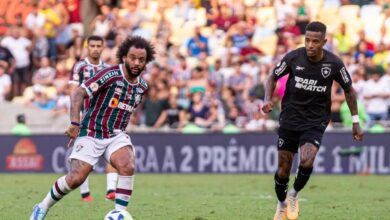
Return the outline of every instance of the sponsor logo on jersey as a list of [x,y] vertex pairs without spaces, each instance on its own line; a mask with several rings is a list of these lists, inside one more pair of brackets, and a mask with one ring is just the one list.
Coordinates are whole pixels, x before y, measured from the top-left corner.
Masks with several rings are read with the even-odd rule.
[[319,141],[318,140],[314,140],[315,144],[320,145]]
[[305,67],[297,66],[296,65],[296,70],[301,71],[305,69]]
[[110,102],[109,103],[109,107],[113,108],[117,108],[127,111],[131,113],[136,108],[134,107],[119,101],[117,98],[111,98]]
[[329,67],[322,67],[321,70],[322,75],[325,79],[326,78],[330,75],[331,71],[331,68]]
[[95,92],[97,91],[99,87],[98,83],[94,82],[89,85],[91,86],[89,86],[92,91]]
[[278,146],[279,148],[283,146],[284,142],[285,141],[281,138],[279,138],[278,141]]
[[287,64],[284,60],[283,62],[278,64],[277,68],[275,69],[274,74],[278,76],[287,68]]
[[322,92],[322,93],[326,92],[326,90],[327,86],[317,86],[318,81],[316,80],[310,79],[306,79],[296,76],[295,75],[295,80],[296,82],[295,87],[299,89],[302,89],[308,91]]
[[102,84],[106,82],[107,81],[112,78],[120,75],[121,74],[117,71],[113,70],[113,71],[108,72],[99,79],[99,80],[101,83]]
[[344,66],[340,71],[340,73],[344,82],[344,83],[348,83],[350,81],[349,78],[348,74]]

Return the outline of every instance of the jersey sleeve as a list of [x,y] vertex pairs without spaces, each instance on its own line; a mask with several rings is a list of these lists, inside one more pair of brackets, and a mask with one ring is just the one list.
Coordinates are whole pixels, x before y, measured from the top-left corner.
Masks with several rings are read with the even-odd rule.
[[338,68],[339,70],[336,72],[334,80],[339,83],[343,90],[347,90],[351,87],[352,83],[352,81],[350,75],[343,64],[341,63]]
[[291,71],[290,62],[293,55],[291,54],[293,53],[288,53],[287,55],[283,57],[283,58],[277,65],[272,72],[272,74],[275,80],[277,80],[290,73],[291,73]]
[[81,87],[85,89],[90,98],[98,94],[116,80],[117,79],[115,79],[117,75],[114,74],[109,77],[105,76],[108,72],[106,68],[105,70],[100,71],[95,75],[87,80],[81,84]]
[[69,84],[81,85],[79,84],[83,83],[81,81],[81,73],[82,67],[81,69],[82,65],[82,64],[78,62],[76,62],[73,67],[70,74],[69,80]]

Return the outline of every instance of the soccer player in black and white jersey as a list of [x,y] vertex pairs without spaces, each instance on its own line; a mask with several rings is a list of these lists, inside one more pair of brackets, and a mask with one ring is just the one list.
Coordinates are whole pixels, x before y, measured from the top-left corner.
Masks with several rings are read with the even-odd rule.
[[[267,114],[273,110],[272,96],[278,79],[288,74],[288,79],[284,96],[282,100],[278,143],[278,169],[274,176],[276,193],[278,202],[274,220],[283,220],[287,218],[291,220],[297,219],[299,211],[298,194],[307,183],[313,170],[313,164],[321,143],[323,134],[330,120],[331,94],[331,87],[334,80],[341,85],[344,91],[345,97],[353,118],[352,138],[360,142],[363,138],[363,134],[359,124],[356,96],[349,74],[341,60],[336,55],[322,48],[326,42],[326,26],[320,22],[312,22],[306,26],[305,39],[305,47],[289,52],[275,68],[266,81],[266,89],[265,102],[261,109]],[[293,186],[287,193],[290,172],[294,156],[300,148],[300,162]]]

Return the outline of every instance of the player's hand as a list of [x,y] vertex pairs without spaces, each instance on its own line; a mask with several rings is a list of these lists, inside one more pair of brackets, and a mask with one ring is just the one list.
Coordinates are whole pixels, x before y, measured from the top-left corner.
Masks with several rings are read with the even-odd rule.
[[270,113],[273,109],[273,102],[269,101],[267,101],[267,103],[266,101],[262,107],[262,111],[265,113]]
[[65,133],[70,139],[74,139],[78,136],[79,132],[79,127],[75,125],[71,125],[66,129]]
[[352,127],[353,136],[354,140],[361,141],[363,140],[363,137],[364,135],[360,127],[359,123],[353,123],[353,129]]

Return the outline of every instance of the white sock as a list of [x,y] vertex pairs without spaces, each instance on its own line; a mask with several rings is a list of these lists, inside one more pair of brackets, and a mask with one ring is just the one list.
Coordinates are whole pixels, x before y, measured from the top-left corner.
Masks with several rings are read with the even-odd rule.
[[281,207],[286,208],[287,206],[287,202],[285,201],[282,202],[278,201],[278,206]]
[[298,193],[294,188],[295,187],[291,187],[291,188],[288,193],[290,196],[296,197]]
[[56,181],[49,192],[44,199],[39,205],[39,207],[43,209],[47,212],[50,208],[51,207],[68,193],[73,190],[68,186],[68,185],[65,179],[66,176],[62,176]]
[[119,175],[116,189],[115,198],[115,209],[118,210],[125,210],[127,207],[129,200],[130,200],[133,189],[133,186],[134,176],[123,176]]
[[115,191],[118,179],[118,174],[116,173],[107,173],[107,192],[111,191]]
[[82,184],[81,184],[79,188],[80,188],[80,192],[83,196],[84,195],[88,194],[88,196],[90,191],[89,186],[89,175]]

